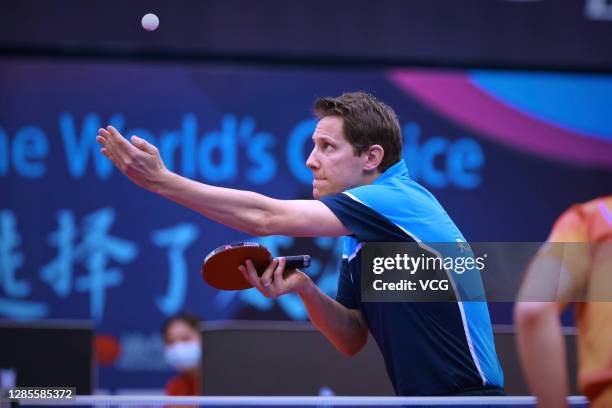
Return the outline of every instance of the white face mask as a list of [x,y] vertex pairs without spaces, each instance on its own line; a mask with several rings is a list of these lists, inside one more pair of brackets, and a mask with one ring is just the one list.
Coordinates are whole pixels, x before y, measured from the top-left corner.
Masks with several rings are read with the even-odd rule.
[[165,347],[165,358],[167,363],[172,367],[179,371],[184,371],[196,367],[200,361],[202,352],[200,343],[197,341],[188,341],[186,342],[178,342]]

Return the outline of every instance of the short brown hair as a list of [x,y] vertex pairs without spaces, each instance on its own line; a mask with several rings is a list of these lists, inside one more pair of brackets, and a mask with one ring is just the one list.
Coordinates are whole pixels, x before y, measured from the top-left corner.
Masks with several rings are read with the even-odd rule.
[[398,119],[392,108],[378,100],[371,94],[359,91],[355,92],[345,93],[337,97],[325,97],[317,99],[314,103],[314,112],[317,118],[321,119],[328,116],[335,116],[343,118],[343,129],[347,140],[353,147],[355,155],[359,155],[367,150],[371,146],[377,144],[383,147],[384,153],[383,159],[378,169],[382,173],[401,159],[402,153],[402,140],[401,131]]

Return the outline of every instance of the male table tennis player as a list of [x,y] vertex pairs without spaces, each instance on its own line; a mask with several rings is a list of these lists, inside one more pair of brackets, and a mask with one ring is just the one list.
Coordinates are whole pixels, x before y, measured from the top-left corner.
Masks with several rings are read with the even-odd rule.
[[372,303],[360,301],[360,243],[367,241],[455,242],[464,238],[448,215],[430,192],[409,178],[407,167],[401,158],[402,142],[400,126],[393,110],[369,94],[356,92],[316,100],[314,110],[319,121],[312,137],[315,146],[305,164],[313,173],[313,200],[278,200],[252,192],[216,187],[185,178],[166,170],[156,147],[135,136],[128,142],[114,128],[100,129],[97,141],[104,147],[100,150],[129,178],[138,185],[192,209],[213,220],[235,229],[257,236],[274,235],[303,236],[344,236],[344,255],[336,299],[331,298],[318,289],[307,275],[297,269],[283,279],[284,259],[274,260],[262,276],[258,276],[249,260],[241,270],[249,282],[267,297],[276,297],[289,292],[297,293],[304,303],[312,323],[345,355],[354,355],[365,346],[369,330],[377,341],[384,358],[389,376],[398,395],[502,395],[503,375],[496,356],[487,305],[481,302],[409,303]]
[[[554,225],[547,242],[570,243],[566,245],[549,245],[543,248],[532,262],[524,281],[521,294],[531,289],[530,299],[540,300],[544,293],[533,293],[533,286],[542,288],[542,279],[553,281],[559,293],[556,302],[517,302],[515,306],[515,319],[518,329],[518,342],[521,359],[531,390],[537,397],[541,408],[567,406],[565,397],[568,393],[568,376],[565,349],[559,316],[568,304],[568,300],[582,300],[575,304],[575,318],[577,330],[578,368],[578,387],[581,393],[588,397],[593,408],[612,407],[612,307],[612,195],[581,204],[574,205],[561,215]],[[555,272],[567,272],[568,276],[558,278],[540,277],[551,269]],[[559,261],[551,263],[551,259]]]

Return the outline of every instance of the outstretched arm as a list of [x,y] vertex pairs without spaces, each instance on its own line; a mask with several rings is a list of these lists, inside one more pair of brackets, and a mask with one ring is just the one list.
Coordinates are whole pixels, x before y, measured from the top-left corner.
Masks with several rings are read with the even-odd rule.
[[[339,236],[351,233],[324,204],[315,200],[278,200],[253,192],[217,187],[197,182],[173,173],[166,169],[157,148],[140,138],[133,136],[130,143],[110,125],[107,129],[100,129],[96,140],[103,146],[101,152],[115,164],[128,178],[141,187],[161,195],[193,210],[215,221],[236,229],[258,236],[275,234],[297,236]],[[295,270],[283,277],[284,259],[272,263],[260,278],[249,260],[241,269],[247,280],[267,297],[276,297],[289,292],[296,292],[304,303],[313,324],[344,354],[353,355],[364,347],[369,332],[361,311],[348,309],[325,294],[301,271]]]
[[101,152],[114,163],[116,167],[137,185],[163,196],[195,211],[215,221],[235,229],[257,236],[274,235],[307,236],[342,236],[350,233],[330,210],[321,202],[314,200],[278,200],[254,192],[211,186],[183,177],[168,170],[164,165],[157,148],[143,139],[133,136],[130,143],[111,125],[104,129],[100,129],[96,140],[103,146]]

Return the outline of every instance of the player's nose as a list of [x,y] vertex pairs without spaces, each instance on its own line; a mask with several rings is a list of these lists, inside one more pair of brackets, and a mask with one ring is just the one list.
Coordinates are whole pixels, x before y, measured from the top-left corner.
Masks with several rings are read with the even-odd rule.
[[314,170],[318,168],[319,166],[319,162],[316,157],[315,149],[313,149],[310,154],[306,161],[306,165],[309,169]]

